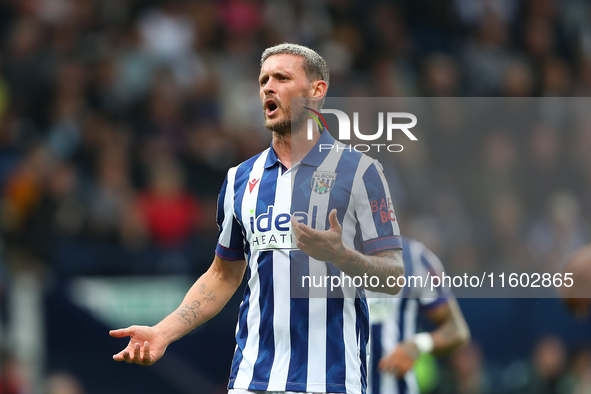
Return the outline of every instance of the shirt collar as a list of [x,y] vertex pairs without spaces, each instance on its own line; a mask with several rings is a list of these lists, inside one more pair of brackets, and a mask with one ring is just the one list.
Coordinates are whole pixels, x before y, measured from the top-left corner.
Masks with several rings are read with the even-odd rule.
[[[308,153],[301,161],[302,164],[313,166],[319,166],[324,160],[330,151],[330,149],[320,150],[320,144],[334,145],[335,140],[330,134],[327,129],[323,128],[320,138],[314,146]],[[276,164],[279,160],[275,152],[271,142],[271,147],[265,163],[266,170]]]
[[266,160],[264,167],[267,169],[273,166],[277,163],[279,162],[279,160],[273,148],[272,143],[268,154]]

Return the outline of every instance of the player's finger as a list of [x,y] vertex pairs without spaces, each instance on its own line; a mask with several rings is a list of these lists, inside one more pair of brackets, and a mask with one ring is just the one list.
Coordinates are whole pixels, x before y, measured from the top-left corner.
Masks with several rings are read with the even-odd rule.
[[148,341],[145,341],[144,344],[142,360],[142,364],[145,365],[150,365],[151,363],[150,349],[150,345]]
[[132,363],[133,361],[130,354],[126,349],[123,353],[123,358],[126,363]]
[[115,361],[121,362],[119,361],[124,361],[124,354],[123,356],[124,351],[122,351],[118,353],[112,356]]
[[132,328],[131,327],[127,327],[127,328],[112,330],[109,331],[109,335],[113,337],[119,338],[123,337],[130,336],[132,332]]
[[297,241],[295,246],[303,252],[307,254],[308,250],[305,244],[300,241]]
[[308,244],[312,243],[313,240],[317,239],[317,237],[313,237],[310,235],[305,233],[301,233],[296,239],[304,243],[308,243]]
[[301,234],[305,234],[309,236],[316,237],[319,235],[319,231],[311,227],[304,225],[302,225],[298,227],[300,231]]
[[291,218],[292,230],[297,239],[302,232],[299,225],[300,224],[294,217]]
[[294,218],[293,217],[291,218],[292,228],[296,236],[296,238],[300,237],[303,234],[308,234],[312,236],[317,235],[318,231],[304,224],[299,222]]
[[137,342],[134,346],[134,351],[133,362],[139,364],[141,364],[141,353],[140,355],[141,349],[141,345],[138,343]]

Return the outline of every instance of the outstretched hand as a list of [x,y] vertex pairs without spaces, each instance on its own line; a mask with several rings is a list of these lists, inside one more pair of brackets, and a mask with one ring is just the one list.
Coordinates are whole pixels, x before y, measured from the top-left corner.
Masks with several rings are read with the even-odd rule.
[[297,221],[296,219],[292,217],[292,227],[296,240],[296,246],[306,254],[319,261],[323,261],[334,262],[338,255],[343,252],[345,248],[342,239],[342,228],[337,218],[337,210],[333,209],[329,214],[330,229],[323,231],[317,230]]
[[116,361],[124,361],[128,363],[133,363],[148,366],[153,364],[162,357],[168,345],[166,340],[163,335],[153,328],[148,326],[132,326],[122,329],[112,330],[108,333],[113,337],[117,338],[130,337],[130,341],[126,348],[112,357]]

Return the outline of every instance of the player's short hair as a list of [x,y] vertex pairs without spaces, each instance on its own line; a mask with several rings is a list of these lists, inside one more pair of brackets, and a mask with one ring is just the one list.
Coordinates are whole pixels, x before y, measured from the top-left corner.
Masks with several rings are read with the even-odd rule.
[[305,73],[311,83],[313,80],[324,80],[328,86],[329,84],[329,69],[324,59],[315,51],[305,46],[289,43],[283,43],[265,49],[262,55],[260,65],[262,66],[263,64],[270,56],[282,54],[289,54],[302,57],[303,59],[303,66]]

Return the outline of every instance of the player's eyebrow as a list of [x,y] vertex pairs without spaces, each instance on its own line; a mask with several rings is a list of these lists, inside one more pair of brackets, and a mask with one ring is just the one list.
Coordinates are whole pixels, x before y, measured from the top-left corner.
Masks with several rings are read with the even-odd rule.
[[292,78],[292,73],[289,72],[285,70],[272,70],[274,71],[262,73],[259,77],[259,85],[260,85],[264,82],[266,82],[269,78],[269,76],[272,76],[276,78],[279,77],[288,78]]
[[276,70],[272,72],[274,73],[272,74],[276,75],[287,76],[287,77],[291,76],[291,73],[289,71],[285,70]]

